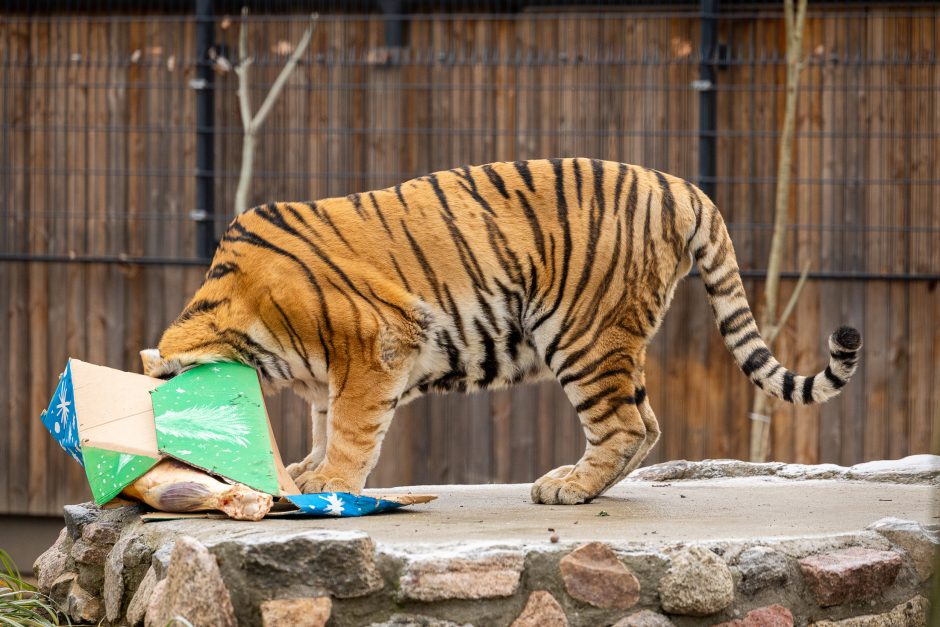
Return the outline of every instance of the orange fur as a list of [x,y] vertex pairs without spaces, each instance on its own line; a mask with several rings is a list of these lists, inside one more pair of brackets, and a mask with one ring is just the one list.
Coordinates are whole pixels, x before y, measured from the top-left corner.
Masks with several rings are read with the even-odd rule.
[[388,189],[309,203],[278,203],[259,207],[235,219],[225,233],[205,282],[176,322],[165,333],[148,373],[162,377],[203,361],[234,360],[255,366],[269,382],[291,386],[313,404],[314,447],[309,457],[288,469],[305,491],[360,490],[375,463],[396,406],[429,391],[488,388],[555,376],[577,409],[589,443],[579,463],[554,470],[533,484],[533,500],[547,503],[578,503],[600,494],[639,465],[659,437],[659,427],[647,400],[644,370],[645,350],[668,308],[678,281],[698,262],[725,342],[746,374],[769,393],[792,402],[820,402],[834,395],[855,370],[858,333],[844,328],[830,339],[830,368],[814,377],[799,377],[779,365],[761,340],[746,300],[728,234],[714,205],[693,185],[653,170],[582,158],[487,164],[439,172]]

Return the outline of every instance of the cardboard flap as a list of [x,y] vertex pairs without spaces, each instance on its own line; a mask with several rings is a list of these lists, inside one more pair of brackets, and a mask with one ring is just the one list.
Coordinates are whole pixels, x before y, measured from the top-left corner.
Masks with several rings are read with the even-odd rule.
[[159,448],[163,452],[194,466],[275,496],[280,496],[282,479],[278,470],[279,459],[271,432],[257,373],[253,368],[241,364],[222,362],[198,366],[179,375],[151,393]]
[[70,359],[71,375],[79,435],[82,446],[153,458],[159,457],[150,392],[166,382],[162,380],[87,363],[76,359]]

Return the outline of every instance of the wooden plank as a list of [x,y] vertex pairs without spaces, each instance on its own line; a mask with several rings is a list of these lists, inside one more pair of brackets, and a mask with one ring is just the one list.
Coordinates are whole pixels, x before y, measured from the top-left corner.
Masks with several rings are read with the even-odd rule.
[[[7,436],[0,446],[0,514],[25,510],[27,464],[18,452],[24,450],[25,411],[21,408],[26,370],[21,362],[24,351],[22,330],[25,322],[25,307],[17,306],[23,297],[25,285],[20,278],[23,264],[4,262],[0,266],[0,311],[0,336],[8,349],[0,360],[0,427]],[[28,90],[4,88],[0,101],[2,105],[2,117],[10,126],[10,130],[2,133],[3,149],[0,155],[0,166],[11,175],[2,177],[3,184],[0,195],[4,203],[3,243],[7,250],[17,251],[19,225],[26,202],[23,196],[23,177],[15,174],[12,166],[18,161],[25,163],[28,141],[23,128],[28,109],[26,105]],[[24,42],[26,38],[23,23],[3,22],[0,26],[0,54],[5,60],[1,67],[4,85],[23,81]]]
[[[41,263],[29,264],[27,290],[29,323],[28,332],[28,405],[21,417],[28,420],[28,481],[27,508],[30,513],[45,514],[47,494],[47,479],[46,468],[49,437],[38,417],[49,401],[49,382],[47,378],[48,356],[48,267]],[[34,253],[44,253],[48,248],[47,213],[50,209],[48,195],[49,188],[44,179],[43,171],[52,166],[51,144],[53,139],[49,129],[51,121],[51,105],[40,90],[29,90],[31,121],[38,129],[31,136],[28,162],[33,168],[30,178],[28,201],[32,217],[30,227],[29,250]],[[30,24],[30,52],[34,59],[47,59],[51,44],[50,21],[37,20]],[[48,61],[36,63],[31,79],[38,85],[48,84],[52,78]]]

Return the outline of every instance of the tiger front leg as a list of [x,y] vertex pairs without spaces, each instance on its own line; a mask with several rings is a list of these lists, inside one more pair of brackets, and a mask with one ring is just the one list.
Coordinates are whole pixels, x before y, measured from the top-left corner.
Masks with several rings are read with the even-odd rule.
[[296,480],[300,476],[305,473],[316,469],[325,457],[327,437],[327,415],[328,411],[325,404],[321,406],[313,405],[311,409],[312,435],[313,444],[311,452],[301,461],[287,466],[287,471],[291,478]]
[[392,421],[395,407],[405,379],[401,374],[367,368],[350,370],[335,384],[326,421],[326,445],[324,459],[313,469],[296,476],[295,482],[303,493],[338,492],[360,493],[379,456],[382,441]]
[[290,464],[286,469],[291,478],[296,480],[300,475],[313,470],[321,463],[325,456],[327,438],[328,390],[326,385],[320,384],[307,387],[307,393],[303,395],[311,401],[311,407],[312,447],[311,451],[302,461]]

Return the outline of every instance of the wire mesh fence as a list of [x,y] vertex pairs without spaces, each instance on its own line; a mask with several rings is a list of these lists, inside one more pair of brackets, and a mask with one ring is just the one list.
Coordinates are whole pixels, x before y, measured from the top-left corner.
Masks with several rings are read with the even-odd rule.
[[[11,2],[0,24],[0,254],[1,258],[201,264],[197,238],[197,175],[211,180],[213,229],[217,234],[231,218],[244,134],[237,101],[238,33],[246,27],[251,58],[249,94],[257,108],[316,11],[314,37],[261,130],[250,201],[306,200],[385,187],[416,175],[469,163],[560,156],[586,156],[630,162],[674,173],[710,188],[730,225],[744,271],[760,275],[769,247],[777,152],[785,86],[783,19],[778,7],[742,9],[730,4],[713,16],[692,5],[596,3],[566,9],[552,3],[307,3],[252,2],[245,18],[238,3],[215,2],[210,18],[212,41],[207,57],[197,49],[198,18],[189,3],[165,2],[140,12],[121,2],[32,4],[28,9]],[[940,14],[934,7],[843,4],[809,11],[797,126],[786,270],[792,273],[809,260],[816,275],[849,278],[940,279],[940,215],[931,204],[940,187],[940,66],[937,62]],[[714,174],[699,171],[701,138],[715,138]],[[715,126],[703,125],[700,107],[703,88],[715,98]],[[198,171],[199,134],[209,138],[214,168]],[[210,91],[212,124],[197,124],[198,99]],[[718,46],[703,51],[702,23],[714,18]],[[211,82],[199,81],[199,64],[212,64]],[[697,80],[704,65],[712,70],[711,86]]]

